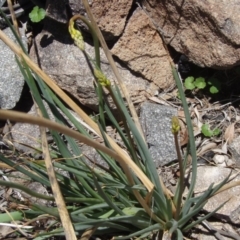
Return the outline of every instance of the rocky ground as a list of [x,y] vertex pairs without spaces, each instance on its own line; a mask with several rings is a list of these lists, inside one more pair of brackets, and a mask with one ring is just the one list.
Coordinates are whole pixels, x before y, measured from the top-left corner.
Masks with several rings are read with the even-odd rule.
[[[190,90],[184,85],[194,128],[199,163],[196,193],[202,192],[212,183],[220,182],[232,169],[233,181],[239,181],[240,153],[240,113],[239,104],[240,96],[239,80],[240,76],[239,31],[239,4],[220,2],[216,5],[215,1],[202,1],[198,3],[188,0],[180,4],[176,1],[167,2],[154,0],[146,1],[106,1],[92,1],[92,10],[117,63],[118,68],[128,89],[135,105],[138,110],[143,130],[152,155],[158,169],[169,189],[174,190],[178,173],[176,165],[176,155],[170,125],[172,116],[177,115],[182,123],[180,140],[181,148],[185,150],[188,137],[185,125],[185,120],[177,90],[173,78],[169,58],[175,63],[184,84],[186,78],[191,77],[195,80],[200,77],[205,79],[206,85],[203,89],[196,87]],[[69,18],[69,11],[86,15],[80,1],[69,1],[69,7],[54,0],[47,0],[46,5],[47,16],[42,23],[34,24],[29,22],[27,15],[23,15],[20,19],[21,32],[32,59],[40,65],[42,69],[52,77],[61,88],[90,112],[97,112],[97,100],[93,86],[91,74],[84,57],[73,43],[67,31],[67,22]],[[190,239],[240,239],[240,187],[237,186],[212,198],[205,207],[204,211],[210,212],[223,202],[229,199],[225,206],[208,222],[189,236]],[[13,56],[7,47],[0,41],[1,54],[0,59],[0,100],[1,108],[23,110],[32,114],[36,114],[30,95],[18,70]],[[25,153],[29,151],[28,145],[37,147],[36,140],[40,137],[39,129],[25,124],[2,122],[2,152],[6,144],[3,139],[11,134],[11,140],[18,151]],[[111,80],[115,79],[103,51],[101,51],[102,69]],[[86,42],[86,48],[90,55],[94,54],[91,38],[86,28],[79,23],[80,27],[84,29],[84,35]],[[215,83],[218,92],[214,93],[209,90]],[[204,133],[201,127],[206,123],[210,127]],[[8,35],[12,35],[9,28],[4,28],[4,32]],[[215,129],[219,130],[219,134],[215,134]]]

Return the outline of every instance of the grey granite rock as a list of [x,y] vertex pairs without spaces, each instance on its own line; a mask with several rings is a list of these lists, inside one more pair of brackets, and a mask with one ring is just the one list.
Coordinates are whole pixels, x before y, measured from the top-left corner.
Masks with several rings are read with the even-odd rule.
[[[21,73],[15,60],[15,58],[14,54],[9,48],[3,41],[0,41],[0,96],[0,108],[5,109],[10,109],[14,108],[17,102],[19,101],[23,87],[24,83],[24,79]],[[13,34],[9,28],[5,28],[7,29],[3,30],[5,34],[9,36],[12,40],[15,40]],[[23,35],[23,33],[21,30],[21,34]]]
[[[222,220],[227,220],[227,221],[231,220],[235,225],[240,223],[239,215],[240,197],[240,187],[239,185],[232,188],[226,190],[217,194],[210,199],[209,199],[204,208],[207,212],[212,212],[223,203],[227,201],[222,208],[219,209],[215,215]],[[217,184],[224,180],[229,174],[232,171],[232,177],[237,172],[227,168],[220,167],[204,166],[199,166],[197,170],[197,178],[194,192],[199,195],[201,192],[201,194],[208,189],[211,183]],[[238,174],[231,182],[236,182],[240,180],[240,176]]]
[[[227,223],[224,223],[220,221],[212,221],[212,220],[208,222],[204,222],[203,224],[198,224],[196,228],[196,229],[193,230],[190,236],[188,236],[189,239],[208,240],[213,240],[220,239],[224,240],[239,239],[238,237],[239,237],[237,233],[231,225]],[[226,233],[226,237],[222,234],[220,234],[220,231],[225,231]],[[232,237],[233,235],[235,238],[230,237],[230,233]],[[229,234],[229,236],[228,238],[227,234]],[[218,231],[219,229],[219,233]]]
[[240,137],[236,137],[238,138],[235,138],[231,144],[229,146],[229,148],[228,148],[232,155],[233,160],[237,163],[235,163],[236,165],[236,167],[240,168]]
[[[35,153],[37,152],[32,149],[35,148],[41,148],[40,139],[40,130],[38,126],[30,124],[24,123],[16,123],[12,128],[11,130],[11,134],[12,140],[16,149],[24,152],[27,153],[31,152]],[[36,110],[34,104],[31,109],[28,113],[28,114],[37,116]]]
[[144,102],[141,107],[140,120],[146,139],[151,154],[155,162],[157,167],[165,165],[176,159],[176,153],[173,136],[171,132],[171,120],[172,116],[177,116],[177,110],[171,107],[167,106],[161,106],[161,105],[148,102]]

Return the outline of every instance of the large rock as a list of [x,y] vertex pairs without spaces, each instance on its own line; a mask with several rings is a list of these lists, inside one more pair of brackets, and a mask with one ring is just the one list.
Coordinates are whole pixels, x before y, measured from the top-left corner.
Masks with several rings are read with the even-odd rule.
[[[0,47],[1,51],[0,58],[0,108],[5,109],[10,109],[14,108],[17,102],[19,101],[24,84],[24,79],[21,72],[15,59],[15,55],[14,54],[4,42],[0,40]],[[2,31],[7,35],[13,40],[16,41],[14,36],[10,28],[6,28],[6,29]],[[20,29],[22,36],[24,35],[22,29]],[[27,39],[24,36],[23,39]],[[25,44],[26,46],[26,42],[25,40]]]
[[239,169],[240,165],[240,136],[238,136],[238,137],[233,140],[233,141],[229,146],[229,148],[228,148],[232,155],[232,157],[235,161],[236,163],[236,167],[238,167]]
[[240,7],[239,1],[213,0],[198,1],[196,0],[186,0],[182,1],[174,0],[170,1],[162,0],[144,0],[144,6],[157,24],[165,33],[167,42],[178,51],[189,57],[191,61],[200,66],[205,67],[205,66],[220,69],[228,68],[235,65],[239,65],[240,61]]
[[106,0],[93,0],[91,5],[90,4],[92,12],[94,16],[97,21],[98,25],[103,32],[105,38],[110,39],[114,37],[119,36],[121,35],[125,26],[127,17],[131,8],[133,0],[110,0],[112,1]]
[[[25,152],[36,154],[38,152],[33,149],[37,149],[41,148],[41,145],[40,140],[41,140],[39,127],[35,125],[24,123],[19,123],[21,122],[14,124],[10,130],[11,137],[11,141],[13,142],[15,148],[18,150]],[[30,115],[37,116],[37,114],[35,106],[33,105],[31,109],[28,113]],[[6,135],[9,132],[5,132]]]
[[[207,240],[215,240],[217,239],[222,240],[226,240],[239,239],[239,236],[234,228],[230,224],[221,222],[220,220],[219,222],[213,221],[211,219],[211,223],[210,221],[206,222],[206,221],[202,224],[197,225],[197,227],[193,229],[192,228],[191,235],[187,237],[189,238],[187,239]],[[224,236],[223,232],[227,233]]]
[[[234,187],[220,193],[214,196],[210,199],[208,201],[204,208],[207,212],[211,212],[223,203],[227,201],[225,205],[219,210],[216,215],[222,219],[229,220],[235,224],[239,224],[240,222],[239,216],[240,200],[240,185]],[[217,184],[226,178],[230,173],[231,169],[220,167],[202,166],[197,168],[197,178],[196,185],[194,190],[196,194],[202,194],[212,183]],[[239,175],[231,181],[240,181],[240,176]],[[237,172],[233,172],[232,175],[233,175]]]
[[174,82],[173,80],[172,71],[167,53],[162,42],[162,40],[154,26],[151,21],[148,17],[141,9],[137,9],[130,18],[122,36],[121,37],[114,46],[112,50],[113,54],[115,55],[123,61],[127,63],[130,68],[136,72],[141,74],[143,77],[152,82],[156,85],[161,89],[166,89],[172,86]]
[[145,135],[146,141],[148,145],[150,153],[157,167],[165,165],[177,159],[176,152],[173,135],[171,132],[171,120],[173,116],[177,116],[177,110],[172,107],[167,106],[163,106],[155,103],[146,102],[141,105],[140,121],[143,131]]
[[[94,0],[89,2],[90,7],[95,19],[103,34],[106,40],[112,40],[121,35],[124,29],[126,23],[127,17],[132,6],[132,0],[120,0],[122,1],[114,0]],[[73,15],[77,14],[81,14],[87,18],[86,12],[81,0],[72,0],[66,1],[52,0],[48,0],[46,6],[47,4],[47,12],[48,16],[58,21],[67,22],[67,17],[66,19],[67,12],[65,7],[68,2],[71,9]],[[86,26],[78,21],[79,26],[84,27]]]

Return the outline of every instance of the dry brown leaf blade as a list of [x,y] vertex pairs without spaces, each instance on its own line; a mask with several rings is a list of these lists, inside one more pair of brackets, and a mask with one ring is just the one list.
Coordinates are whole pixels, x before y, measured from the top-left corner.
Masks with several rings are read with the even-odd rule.
[[186,121],[184,111],[180,110],[178,110],[178,116],[180,127],[180,132],[179,136],[180,140],[180,145],[183,146],[188,143],[188,134],[186,126]]
[[81,240],[89,240],[94,233],[97,229],[97,227],[93,227],[91,228],[86,230],[82,235],[80,239]]
[[227,154],[228,150],[228,141],[226,141],[222,146],[222,150],[224,154]]
[[154,102],[159,104],[164,105],[170,106],[170,104],[169,104],[165,101],[153,96],[154,97],[149,97],[148,99]]
[[209,142],[203,146],[201,146],[200,151],[199,149],[197,155],[200,156],[201,156],[207,152],[217,147],[217,144],[213,142]]
[[202,124],[201,119],[201,117],[199,112],[196,106],[193,110],[196,116],[196,119],[198,128],[201,128]]
[[224,135],[225,142],[226,140],[229,144],[230,143],[233,141],[234,137],[235,123],[231,123],[226,129]]

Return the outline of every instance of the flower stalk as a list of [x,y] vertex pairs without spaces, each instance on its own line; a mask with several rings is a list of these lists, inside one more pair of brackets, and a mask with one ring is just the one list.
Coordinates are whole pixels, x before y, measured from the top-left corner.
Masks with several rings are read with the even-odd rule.
[[179,165],[180,172],[179,187],[179,191],[178,196],[176,202],[176,207],[175,220],[177,220],[179,219],[180,209],[181,211],[182,196],[184,188],[184,168],[182,160],[178,138],[178,136],[180,129],[179,119],[175,116],[172,119],[172,132],[174,137],[174,141],[177,154],[177,157]]

